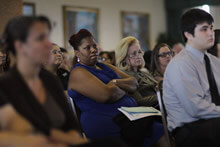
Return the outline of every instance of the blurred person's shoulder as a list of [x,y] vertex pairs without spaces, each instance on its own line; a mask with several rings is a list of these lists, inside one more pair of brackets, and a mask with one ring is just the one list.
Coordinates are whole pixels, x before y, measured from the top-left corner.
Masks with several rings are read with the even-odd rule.
[[14,66],[13,68],[12,68],[0,75],[0,82],[7,82],[9,80],[14,78],[18,71],[17,70]]
[[173,57],[172,59],[169,63],[167,67],[167,70],[182,68],[185,66],[191,66],[193,64],[191,58],[185,49],[183,49],[180,53]]
[[217,57],[209,53],[207,53],[207,54],[211,61],[215,63],[220,64],[220,58]]

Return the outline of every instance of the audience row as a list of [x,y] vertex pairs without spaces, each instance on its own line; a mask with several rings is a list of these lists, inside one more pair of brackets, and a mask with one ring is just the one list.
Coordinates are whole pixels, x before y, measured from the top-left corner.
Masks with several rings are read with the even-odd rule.
[[[29,17],[25,16],[19,16],[9,21],[1,39],[0,64],[0,78],[0,125],[1,129],[0,140],[6,136],[12,136],[17,144],[29,144],[47,146],[67,146],[71,145],[90,146],[98,145],[109,146],[142,146],[149,147],[154,145],[166,147],[167,141],[164,136],[164,128],[159,117],[148,117],[135,121],[130,121],[117,109],[121,107],[130,107],[147,106],[159,109],[157,98],[158,83],[164,82],[164,98],[168,116],[168,127],[176,139],[179,146],[185,146],[202,145],[198,143],[189,143],[194,139],[202,139],[199,137],[195,137],[183,131],[188,127],[194,134],[201,131],[194,129],[194,121],[202,127],[204,123],[199,120],[209,118],[204,115],[196,117],[200,112],[210,114],[211,119],[218,114],[218,104],[213,97],[220,98],[218,93],[219,83],[215,78],[218,71],[217,66],[220,55],[219,30],[215,30],[215,42],[212,27],[213,18],[201,9],[193,9],[182,15],[182,28],[186,43],[186,47],[178,43],[171,48],[165,43],[157,44],[152,51],[143,51],[138,40],[132,36],[121,39],[113,52],[99,52],[99,47],[92,34],[84,28],[70,37],[69,42],[74,50],[74,55],[50,41],[49,36],[51,29],[50,21],[44,16]],[[198,57],[205,56],[205,67],[194,59],[194,55]],[[79,111],[79,116],[74,115],[70,103],[71,99]],[[214,69],[214,72],[204,73],[204,67]],[[201,25],[205,25],[200,33],[204,38],[199,37],[199,33],[197,29]],[[199,83],[209,92],[204,97],[200,96],[204,90]],[[202,43],[205,39],[205,32],[210,36],[206,44]],[[189,18],[196,14],[198,21]],[[14,144],[6,140],[3,144],[7,145]],[[24,138],[30,138],[29,142],[23,142]],[[206,55],[207,48],[212,55]],[[182,138],[186,133],[190,138]],[[193,28],[186,23],[195,24]],[[201,71],[197,78],[196,71]],[[193,81],[196,82],[194,87],[191,86]],[[203,78],[196,79],[202,74]],[[204,101],[199,98],[210,99]],[[188,119],[182,121],[180,117]],[[215,124],[219,120],[210,122]],[[208,79],[205,83],[202,79]],[[209,137],[206,143],[210,143]],[[218,143],[213,141],[214,146]],[[216,110],[207,111],[212,108]],[[212,66],[210,64],[210,57]]]

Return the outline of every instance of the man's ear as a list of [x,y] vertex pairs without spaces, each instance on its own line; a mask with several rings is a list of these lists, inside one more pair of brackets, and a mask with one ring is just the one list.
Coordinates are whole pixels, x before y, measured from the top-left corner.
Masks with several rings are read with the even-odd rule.
[[188,32],[184,32],[184,34],[187,39],[187,40],[191,40],[194,36],[190,33]]
[[24,43],[18,40],[17,39],[14,43],[14,46],[15,50],[17,53],[21,51],[23,47]]

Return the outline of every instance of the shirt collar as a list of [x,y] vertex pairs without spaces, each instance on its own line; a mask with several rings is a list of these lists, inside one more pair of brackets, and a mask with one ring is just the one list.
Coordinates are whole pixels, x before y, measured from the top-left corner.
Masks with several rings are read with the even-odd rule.
[[192,55],[196,57],[201,63],[204,63],[204,53],[203,53],[197,49],[192,47],[188,44],[187,43],[185,48],[188,52],[192,53]]

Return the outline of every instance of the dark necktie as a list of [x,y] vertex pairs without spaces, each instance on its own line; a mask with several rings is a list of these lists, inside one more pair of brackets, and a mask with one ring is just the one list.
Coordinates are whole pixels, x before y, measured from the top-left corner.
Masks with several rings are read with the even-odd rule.
[[220,105],[220,98],[219,93],[217,87],[216,80],[215,82],[214,74],[213,74],[211,66],[210,61],[207,55],[204,55],[204,57],[206,65],[206,70],[208,78],[209,85],[210,87],[210,91],[212,99],[212,102],[216,104],[216,105]]

